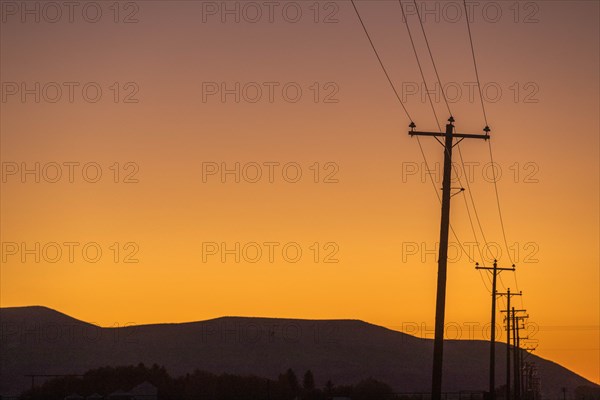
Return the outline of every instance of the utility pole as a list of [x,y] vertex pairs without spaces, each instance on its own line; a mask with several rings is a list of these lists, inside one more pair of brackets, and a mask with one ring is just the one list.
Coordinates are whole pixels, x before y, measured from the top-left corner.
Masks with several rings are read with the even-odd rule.
[[529,375],[528,382],[531,392],[531,400],[539,400],[540,398],[541,386],[541,382],[537,366],[535,362],[531,362],[529,365]]
[[520,400],[523,393],[522,372],[522,354],[520,344],[520,330],[526,328],[520,325],[521,322],[529,317],[528,315],[515,315],[519,312],[524,312],[527,310],[515,310],[513,307],[513,315],[514,329],[516,334],[515,347],[515,399]]
[[531,378],[533,369],[530,362],[524,362],[523,369],[524,369],[523,380],[523,399],[527,400],[531,400],[533,397],[533,389],[531,383]]
[[513,391],[515,400],[521,400],[521,377],[520,372],[521,368],[520,351],[520,341],[519,332],[521,328],[519,324],[520,320],[529,316],[517,316],[517,312],[524,312],[527,310],[518,310],[512,307],[511,312],[512,327],[513,341],[513,366],[514,384]]
[[532,400],[534,396],[533,377],[533,371],[534,369],[532,363],[525,361],[530,355],[532,351],[536,350],[537,346],[523,346],[524,353],[522,355],[522,359],[524,362],[524,380],[523,384],[524,392],[524,398],[528,400]]
[[447,271],[448,238],[449,230],[451,186],[452,154],[452,150],[455,144],[453,138],[460,138],[459,142],[467,138],[489,139],[489,128],[487,125],[484,129],[485,135],[454,133],[454,118],[450,115],[445,134],[441,132],[421,132],[415,131],[416,126],[413,121],[409,126],[412,129],[408,132],[410,136],[433,136],[439,141],[438,137],[444,137],[444,162],[442,196],[442,207],[440,233],[440,243],[438,263],[435,328],[433,363],[432,382],[432,400],[441,400],[442,382],[445,306]]
[[490,400],[495,400],[495,344],[496,312],[496,299],[497,293],[496,289],[497,277],[500,271],[506,270],[515,271],[514,263],[511,268],[497,268],[497,260],[494,260],[493,267],[480,267],[478,263],[476,263],[476,269],[481,270],[492,270],[492,296],[491,319],[490,357],[489,378],[489,386]]
[[510,339],[511,330],[510,303],[511,297],[516,295],[521,296],[522,294],[521,292],[517,293],[511,293],[509,287],[506,293],[497,293],[497,296],[507,296],[507,309],[502,312],[506,312],[506,321],[507,341],[506,356],[507,360],[506,365],[506,400],[510,400],[511,395],[510,391],[511,383],[511,379],[510,374],[511,370],[510,361],[511,361],[510,354],[511,350]]
[[518,367],[519,369],[518,354],[518,335],[517,322],[515,309],[516,308],[512,307],[511,311],[513,339],[513,362],[514,384],[513,391],[515,400],[520,400],[519,383],[519,374]]

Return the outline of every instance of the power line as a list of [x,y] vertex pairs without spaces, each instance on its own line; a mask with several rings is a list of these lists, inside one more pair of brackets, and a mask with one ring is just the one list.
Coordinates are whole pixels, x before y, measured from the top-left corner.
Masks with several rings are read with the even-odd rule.
[[[443,87],[439,74],[424,27],[423,23],[418,10],[418,4],[413,0],[421,28],[430,57],[438,82],[440,86],[442,95],[449,113],[452,115]],[[487,120],[487,116],[481,90],[481,86],[479,76],[470,27],[467,13],[466,16],[472,55],[475,69],[478,89],[480,96],[481,104],[486,125],[484,129],[486,134],[490,131]],[[437,123],[437,116],[429,93],[424,75],[408,23],[401,1],[399,0],[400,4],[411,42],[419,68],[433,111]],[[467,186],[476,219],[486,248],[489,249],[488,243],[480,221],[467,177]],[[483,262],[483,255],[474,228],[472,219],[469,210],[468,203],[465,202],[467,212],[474,235],[476,244]],[[502,226],[504,241],[511,264],[514,264],[508,246],[503,221],[501,223]],[[460,148],[460,143],[457,143],[463,171],[467,172],[464,164],[464,160]],[[462,188],[462,182],[455,168],[455,174]],[[462,245],[456,236],[454,230],[451,225],[452,231],[463,251]],[[500,276],[500,284],[506,289],[506,285],[503,281],[502,276]],[[519,290],[516,275],[516,273],[514,273],[517,290]],[[468,253],[464,252],[473,263],[474,261]],[[482,280],[487,291],[489,290],[484,280]],[[496,185],[496,180],[494,175],[494,184]],[[500,204],[498,200],[498,207],[500,211]],[[522,299],[520,296],[520,302],[522,307]],[[425,157],[422,148],[421,149],[424,158]],[[495,186],[497,195],[497,185]],[[439,200],[439,194],[436,192]],[[498,258],[497,254],[494,258]],[[495,170],[493,172],[495,176]],[[493,158],[492,163],[493,166]]]
[[478,70],[477,65],[474,48],[468,14],[466,0],[463,0],[465,11],[465,17],[466,23],[468,30],[470,44],[473,61],[475,72],[477,83],[478,90],[479,92],[481,105],[486,126],[487,129],[489,125],[487,120],[487,116],[483,99]]
[[495,165],[493,155],[491,141],[488,141],[489,154],[492,167],[492,176],[494,187],[497,206],[504,243],[507,251],[507,254],[511,262],[514,263],[512,258],[508,244],[501,208],[498,188],[497,184],[496,173],[494,165]]
[[[481,221],[479,217],[470,185],[468,176],[466,176],[467,189],[472,204],[475,217],[485,245],[487,246],[488,242],[485,236]],[[461,144],[457,145],[460,160],[462,168],[466,175],[466,169],[460,145]],[[497,259],[499,255],[491,255]],[[483,262],[483,256],[482,259]]]
[[[492,165],[492,176],[495,194],[498,212],[502,234],[508,257],[511,263],[514,264],[514,261],[511,255],[510,249],[508,244],[504,221],[502,212],[497,182],[492,148],[491,139],[488,143],[489,152],[491,165]],[[519,291],[518,281],[516,271],[513,274],[517,291]],[[519,300],[522,309],[523,307],[524,309],[522,297],[520,297]]]
[[[474,227],[472,218],[470,213],[468,204],[465,196],[465,204],[471,228],[473,232],[478,250],[480,254],[481,261],[484,262],[483,252],[481,250]],[[489,248],[488,243],[486,239],[480,222],[477,213],[475,205],[470,188],[468,177],[466,177],[468,190],[469,192],[475,214],[477,216],[477,220],[486,248]],[[466,171],[460,150],[460,142],[455,145],[459,148],[459,153],[461,161],[462,168],[466,176]],[[462,189],[462,182],[455,166],[453,164],[453,169],[459,183]],[[502,285],[505,286],[501,278],[500,278]],[[496,257],[493,255],[495,259],[498,257]]]
[[[467,9],[466,0],[463,0],[465,11],[465,19],[468,30],[470,46],[476,78],[478,90],[480,96],[480,100],[485,123],[486,124],[485,131],[489,133],[489,126],[485,109],[485,105],[483,100],[478,70],[474,48]],[[506,237],[506,233],[500,205],[499,195],[497,185],[496,172],[494,166],[491,141],[491,139],[488,144],[492,169],[493,180],[498,209],[503,237],[504,242],[511,265],[514,264],[510,251]],[[459,153],[462,163],[463,161],[459,145]],[[464,162],[463,164],[463,170],[464,168]]]
[[351,0],[354,9],[364,31],[375,54],[384,73],[387,79],[403,109],[409,120],[413,123],[413,121],[404,104],[391,79],[389,74],[386,69],[380,56],[372,40],[364,23],[356,6],[354,0]]
[[[435,332],[432,389],[432,399],[437,400],[441,399],[443,342],[443,325],[445,309],[446,271],[446,262],[448,238],[450,199],[450,185],[452,166],[452,156],[454,120],[443,87],[419,12],[417,2],[413,0],[421,28],[438,82],[447,108],[450,115],[449,122],[446,126],[444,164],[443,200],[442,205],[442,229],[440,235],[440,252],[438,274],[438,286],[436,302],[436,327]],[[436,137],[443,136],[422,68],[401,0],[398,1],[400,5],[417,62],[440,133],[439,135],[429,132],[414,132],[415,124],[411,121],[409,135],[414,136],[424,135]],[[471,135],[488,140],[489,128],[481,91],[481,88],[470,27],[468,24],[469,37],[482,108],[486,125],[484,129],[485,135]],[[513,265],[511,269],[514,271],[514,266],[508,245],[502,217],[494,168],[494,182],[503,235],[509,259]],[[495,321],[497,263],[494,260],[494,279],[492,293],[492,321]],[[495,373],[493,368],[495,364],[493,353],[495,346],[492,339],[490,382],[492,397],[495,390],[494,379]],[[465,195],[464,199],[468,217],[480,255],[483,262],[483,255],[480,248],[467,201]],[[487,246],[487,241],[477,214],[477,219],[482,236]],[[476,214],[475,203],[472,194],[469,190],[472,203]],[[507,343],[509,347],[509,329],[510,325],[507,325]],[[510,381],[507,381],[507,395],[510,395]],[[468,135],[463,135],[456,145],[460,148],[459,144]],[[518,384],[517,369],[515,366],[515,383]],[[510,293],[508,288],[507,307],[510,303]],[[510,379],[510,366],[507,362],[508,369],[507,379]],[[424,159],[425,155],[419,140],[419,146]],[[459,174],[455,172],[462,189],[462,185]],[[464,161],[461,154],[462,167],[465,172]],[[493,166],[493,158],[490,144],[489,148]],[[470,185],[467,178],[467,185],[470,189]],[[466,11],[466,0],[464,2]]]
[[[471,217],[470,212],[467,201],[466,197],[464,194],[464,190],[463,193],[463,197],[465,204],[466,209],[470,224],[472,232],[473,232],[474,239],[476,244],[478,244],[478,239],[474,228],[473,221]],[[477,246],[481,261],[483,262],[484,259],[481,250],[482,249],[478,246]]]
[[[356,6],[354,0],[350,0],[362,27],[384,73],[397,99],[401,105],[405,113],[411,122],[411,127],[414,127],[414,123],[391,78],[372,40]],[[438,128],[441,133],[441,127],[427,85],[419,58],[401,0],[398,0],[406,23],[409,36],[421,75]],[[435,62],[419,12],[416,0],[413,0],[419,21],[431,60],[441,91],[447,110],[452,118],[452,113],[444,91],[437,67]],[[483,99],[470,26],[468,19],[468,14],[466,14],[469,37],[480,99],[485,122],[486,126],[484,130],[486,134],[490,131],[488,125],[487,116]],[[513,262],[506,237],[506,233],[502,216],[496,179],[494,168],[493,175],[496,197],[504,241],[510,261]],[[476,209],[469,183],[467,177],[467,184],[471,201],[480,231],[485,244],[487,245],[484,232]],[[483,256],[479,244],[470,213],[468,204],[465,197],[465,203],[471,226],[480,255],[483,261]],[[449,226],[463,253],[466,254],[471,262],[475,262],[468,252],[466,252],[453,227],[449,223]],[[417,135],[419,147],[426,167],[429,171],[428,163],[423,148]],[[438,200],[441,204],[441,199],[432,177],[430,176],[431,181]],[[459,144],[459,152],[463,171],[466,171]],[[491,144],[489,142],[490,158],[493,166],[493,158]],[[458,181],[462,185],[459,174],[455,171]],[[516,273],[514,278],[518,290],[518,285]],[[466,0],[464,0],[465,10],[467,10],[466,4]],[[482,278],[485,287],[489,291],[485,282]],[[506,287],[501,280],[502,285]]]
[[[408,34],[420,73],[431,107],[437,125],[440,132],[442,131],[428,87],[420,60],[413,38],[407,18],[401,0],[398,0],[406,26]],[[432,54],[431,50],[429,50],[430,57],[435,70],[438,83],[442,86]],[[460,245],[462,250],[473,263],[474,261],[469,254],[465,252],[453,229],[452,230],[454,235]],[[429,170],[421,144],[418,135],[417,137],[426,166]],[[427,37],[421,21],[422,32],[429,49]],[[475,234],[475,243],[477,244],[481,259],[483,260],[481,250]],[[472,228],[473,228],[473,224],[467,204],[467,211]],[[459,174],[455,170],[455,174],[462,188]],[[447,102],[446,103],[449,113],[452,114]],[[436,193],[439,200],[439,195],[436,189]],[[418,7],[415,1],[415,5],[418,10]],[[436,140],[441,143],[436,136]],[[420,21],[420,16],[418,16]],[[434,188],[435,190],[435,183]]]
[[440,90],[450,116],[453,116],[449,106],[443,87],[432,53],[426,34],[424,28],[423,23],[420,16],[418,4],[417,5],[416,0],[413,0],[415,6],[416,12],[424,37],[427,47],[432,63],[438,82],[440,85]]
[[[484,247],[488,250],[490,249],[489,243],[486,238],[477,211],[472,193],[469,182],[469,178],[470,177],[466,176],[467,185],[467,190],[469,194],[475,215],[482,237],[484,243]],[[461,148],[459,144],[457,145],[459,152],[459,157],[461,161],[462,168],[466,175],[466,169],[462,155]],[[485,261],[484,257],[479,245],[479,242],[475,239],[480,255],[482,262]],[[507,287],[503,281],[502,277],[500,274],[498,277],[503,288],[505,291]],[[499,259],[498,254],[492,254],[493,259]],[[476,237],[475,232],[472,221],[471,222],[471,228],[473,231],[475,237]],[[468,210],[468,205],[466,204],[468,214],[470,220],[472,219]],[[490,279],[488,275],[488,282]],[[466,197],[464,202],[466,203]],[[481,271],[478,272],[481,274]]]
[[[466,176],[467,185],[467,190],[469,194],[477,222],[481,233],[485,248],[489,249],[488,243],[485,236],[477,211],[472,193],[469,182],[469,178],[470,177]],[[469,211],[469,207],[465,195],[465,204],[471,227],[480,256],[482,262],[486,261],[485,260],[483,253],[479,244],[471,216]],[[459,151],[459,157],[461,161],[462,168],[466,175],[466,170],[461,150],[459,143],[457,146]],[[503,281],[501,276],[499,276],[502,285],[506,290],[506,286]],[[491,255],[496,259],[498,258],[497,255]],[[491,284],[490,278],[486,275]],[[480,275],[483,273],[479,270]],[[486,287],[487,290],[487,284]]]
[[[449,226],[452,233],[454,237],[462,252],[466,255],[470,262],[476,262],[469,254],[464,248],[453,227],[451,223]],[[418,136],[417,135],[417,140],[421,154],[425,164],[425,168],[426,168],[428,172],[430,171],[427,159],[424,152],[422,145]],[[434,191],[437,197],[440,204],[442,203],[442,199],[441,199],[432,176],[428,173]]]
[[[486,126],[484,130],[489,133],[489,125],[485,108],[485,104],[483,99],[477,63],[469,20],[468,9],[466,2],[466,0],[463,0],[463,3],[465,11],[465,19],[467,27],[472,57],[480,100],[483,115]],[[511,255],[506,236],[506,232],[502,214],[497,184],[496,175],[493,158],[491,139],[488,143],[490,159],[492,166],[493,182],[501,228],[504,242],[509,260],[514,265],[514,261]],[[517,290],[519,290],[518,281],[516,272],[513,274]],[[522,297],[519,297],[521,308],[523,308],[523,304]],[[505,286],[502,280],[501,278],[502,285]],[[459,155],[460,153],[460,146],[459,148]]]
[[[485,105],[483,100],[477,64],[474,48],[468,13],[467,9],[466,0],[463,0],[465,11],[465,19],[468,30],[470,46],[476,78],[478,90],[480,97],[481,106],[486,126],[484,130],[489,131],[489,126],[485,109]],[[498,189],[497,187],[496,172],[494,166],[491,141],[489,141],[488,144],[492,168],[493,180],[497,203],[503,237],[508,256],[512,264],[514,264],[510,251],[506,237],[506,234],[500,205]],[[459,148],[459,155],[460,153],[460,146]],[[461,160],[462,162],[462,155]]]
[[[420,59],[417,51],[406,15],[401,0],[398,0],[407,29],[408,34],[416,60],[421,76],[437,126],[440,132],[442,131],[427,84]],[[475,260],[465,251],[452,226],[450,225],[451,230],[457,241],[463,253],[466,254],[471,262],[475,262]],[[429,171],[428,163],[418,136],[417,137],[418,142],[427,170]],[[475,240],[481,257],[483,262],[482,253],[475,234]],[[456,171],[455,167],[453,166],[455,174],[462,188],[459,174]],[[438,193],[432,178],[433,186],[439,201],[442,202]],[[474,227],[467,204],[467,211],[472,228]],[[441,82],[436,68],[436,75],[438,79],[438,82],[441,86]],[[431,60],[434,62],[431,50],[430,52]],[[484,280],[483,282],[485,287],[489,291]],[[423,33],[426,40],[426,35],[423,28]],[[436,140],[441,143],[436,136]],[[474,228],[473,231],[475,233]]]
[[[470,214],[470,213],[466,197],[463,191],[463,198],[465,202],[465,205],[469,219],[472,231],[473,231],[475,243],[477,244],[477,247],[482,261],[483,263],[483,255],[479,246],[478,240],[476,234]],[[488,287],[483,276],[483,274],[480,269],[476,269],[479,273],[481,279],[487,291],[491,294],[493,292]],[[490,277],[486,275],[489,281]],[[493,287],[493,282],[492,285]]]
[[[405,113],[411,122],[413,122],[412,118],[408,112],[398,93],[384,64],[374,44],[354,1],[355,0],[351,0],[351,2],[358,18],[372,48],[387,79],[390,85],[402,107]],[[463,247],[453,227],[450,224],[450,228],[456,240],[464,254],[466,254],[471,262],[476,262]],[[417,140],[427,169],[429,170],[428,163],[419,139],[417,136]],[[439,201],[441,204],[441,199],[435,188],[435,184],[432,177],[431,181]],[[415,56],[417,55],[416,50],[412,41],[412,34],[411,36],[411,41],[413,44],[413,49],[415,52]],[[423,73],[419,61],[417,56],[417,60],[422,74]],[[439,127],[439,122],[436,114],[436,122]],[[399,0],[402,11],[405,14],[401,4],[401,0]],[[439,75],[437,75],[439,81]],[[432,108],[433,110],[433,103]]]
[[[439,122],[427,83],[422,66],[410,28],[401,0],[398,0],[406,26],[408,34],[415,57],[433,114],[440,132],[442,131]],[[480,257],[481,261],[484,262],[483,254],[476,234],[466,198],[464,198],[467,212],[471,227]],[[463,253],[466,254],[471,262],[476,262],[465,250],[451,224],[450,228]],[[470,196],[484,242],[487,247],[487,243],[474,203],[472,193]],[[428,164],[420,140],[417,135],[417,138],[422,156],[424,160],[426,168],[429,170]],[[490,294],[491,292],[482,272],[478,270],[480,277],[485,288]],[[442,86],[431,51],[429,51],[430,56],[436,72],[438,83]],[[434,189],[439,201],[441,201],[434,182],[432,181]],[[462,157],[462,154],[460,154],[461,162],[463,167],[463,171],[466,171]],[[462,188],[459,174],[455,170],[455,174]],[[427,43],[427,37],[422,25],[421,25],[424,37]],[[490,285],[492,284],[490,278],[486,275]],[[447,102],[446,104],[451,115],[451,112]],[[504,288],[506,288],[502,280],[501,282]],[[468,181],[467,177],[467,186],[469,186]],[[460,144],[458,146],[460,152]],[[468,190],[470,191],[470,186]]]
[[431,96],[430,92],[427,85],[424,74],[421,64],[412,35],[409,24],[408,25],[408,20],[404,11],[401,0],[398,0],[406,26],[409,37],[418,66],[425,88],[425,90],[429,100],[434,116],[437,125],[440,132],[442,131],[441,125],[440,125]]

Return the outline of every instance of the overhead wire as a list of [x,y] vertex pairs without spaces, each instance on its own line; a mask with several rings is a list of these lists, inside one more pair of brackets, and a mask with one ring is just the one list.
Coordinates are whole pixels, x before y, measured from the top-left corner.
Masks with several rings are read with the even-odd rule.
[[[352,5],[367,38],[386,77],[388,82],[401,106],[409,120],[413,122],[412,118],[400,96],[367,29],[354,0],[351,0]],[[408,22],[401,0],[398,0],[406,23],[409,36],[418,65],[437,126],[441,133],[441,128],[430,93],[428,89],[424,74]],[[447,98],[445,94],[439,74],[418,9],[418,4],[413,0],[416,8],[417,15],[427,48],[446,107],[452,117],[452,113]],[[467,23],[472,55],[476,73],[477,84],[483,113],[487,129],[487,115],[482,95],[471,31],[467,15]],[[505,246],[506,246],[509,259],[513,261],[511,257],[503,221],[498,193],[494,168],[492,168],[496,197]],[[487,246],[487,241],[480,221],[467,177],[467,186],[476,220],[484,242]],[[474,234],[475,239],[481,259],[484,260],[471,215],[466,197],[464,198],[471,227]],[[467,256],[471,262],[476,262],[469,253],[465,250],[452,225],[449,226],[461,249]],[[427,171],[430,171],[428,162],[418,135],[417,140]],[[429,173],[431,182],[435,191],[437,198],[441,203],[441,199],[434,182],[433,177]],[[466,171],[461,151],[458,144],[460,158],[463,171]],[[493,157],[491,144],[488,141],[491,161],[493,166]],[[458,180],[462,187],[460,176],[456,171],[456,167],[453,166]],[[515,281],[518,291],[518,285],[516,275],[515,276]],[[489,292],[489,290],[483,279],[482,281]],[[466,0],[464,1],[466,10]]]
[[[514,265],[514,261],[511,254],[507,239],[505,226],[501,208],[500,198],[498,189],[495,166],[494,161],[491,140],[488,140],[488,147],[492,169],[494,190],[495,194],[498,212],[502,234],[508,257],[512,265]],[[463,1],[465,12],[465,19],[467,27],[472,58],[475,72],[481,107],[486,126],[484,130],[489,131],[489,125],[485,108],[485,103],[483,98],[479,74],[473,41],[468,12],[468,8],[465,0]],[[513,274],[517,291],[520,292],[517,277],[516,270]],[[519,300],[522,308],[524,308],[523,303],[522,296],[519,296]]]
[[442,131],[437,115],[425,77],[419,57],[416,48],[410,28],[401,0],[398,0],[403,17],[407,30],[408,34],[412,47],[417,63],[423,82],[427,96],[429,100],[434,117],[437,125],[440,132]]
[[[435,109],[427,83],[419,56],[416,47],[407,17],[401,0],[398,0],[399,3],[408,34],[415,57],[433,114],[440,132],[442,131]],[[420,16],[418,12],[418,6],[415,1],[414,3],[417,10],[417,14],[425,41],[427,45],[431,61],[434,67],[438,84],[443,87],[435,62]],[[465,205],[467,209],[467,213],[481,260],[483,262],[484,258],[475,231],[471,215],[469,209],[468,203],[465,200]],[[461,249],[467,256],[472,263],[476,261],[466,252],[453,229],[453,233],[459,244]],[[417,138],[426,167],[429,170],[428,164],[418,136]],[[462,186],[460,175],[457,171],[456,166],[452,164],[454,171],[460,185]],[[446,97],[444,93],[443,96],[450,116],[453,115]],[[480,270],[477,271],[479,272],[485,287],[489,291]],[[434,188],[439,200],[439,195],[434,183]],[[463,170],[466,171],[463,164]]]
[[[413,121],[396,88],[378,52],[355,3],[354,0],[351,0],[352,5],[371,46],[387,79],[390,85],[402,107],[405,113],[411,122]],[[466,254],[470,261],[475,263],[475,261],[464,249],[452,225],[450,225],[450,229],[456,239],[464,254]],[[429,171],[428,163],[418,136],[417,138],[427,170]],[[435,183],[431,177],[431,181],[439,201],[441,204],[441,199],[435,188]]]
[[465,11],[465,18],[468,31],[472,57],[474,66],[477,83],[481,105],[485,123],[487,128],[489,126],[485,109],[480,82],[478,69],[476,59],[472,37],[471,29],[470,27],[468,11],[467,7],[466,0],[463,0],[464,7]]
[[432,63],[440,88],[441,93],[446,105],[448,111],[451,116],[452,114],[449,105],[448,101],[443,88],[442,81],[440,78],[437,67],[434,60],[431,49],[425,31],[422,19],[419,12],[419,8],[416,0],[413,0],[415,7],[416,12],[425,41]]
[[413,121],[410,115],[395,86],[376,48],[357,8],[354,0],[351,0],[351,2],[358,18],[372,48],[386,77],[395,94],[403,109],[406,115],[411,122]]
[[[430,105],[439,131],[442,132],[439,122],[427,83],[422,66],[408,21],[403,5],[401,0],[398,0],[399,5],[406,25],[407,31],[415,57]],[[451,224],[450,226],[452,232],[460,247],[462,252],[467,255],[467,256],[471,262],[476,262],[464,248]],[[423,159],[428,172],[430,171],[426,157],[419,137],[416,136],[418,144],[420,148]],[[429,51],[430,56],[436,70],[436,76],[441,87],[441,81],[439,80],[439,76],[431,51]],[[429,174],[434,190],[441,204],[441,199],[430,174]],[[462,183],[460,181],[460,176],[456,171],[454,164],[455,173],[462,187]],[[427,38],[421,22],[421,26],[423,34],[427,43]],[[450,115],[452,114],[449,105],[446,100],[446,105]],[[468,208],[467,210],[472,227],[472,222]],[[475,239],[476,245],[479,242]],[[480,255],[481,251],[478,245]]]
[[[447,109],[452,118],[452,112],[443,88],[443,84],[427,37],[416,0],[413,0],[415,9],[435,74]],[[400,5],[411,43],[419,69],[436,122],[441,133],[441,130],[430,93],[429,92],[423,70],[419,59],[406,15],[401,0],[398,1]],[[468,28],[470,47],[475,69],[478,90],[486,127],[485,126],[486,133],[489,129],[487,119],[487,114],[485,110],[476,60],[470,25],[468,19],[468,14],[465,15]],[[467,187],[477,222],[484,242],[485,248],[489,250],[489,245],[485,237],[481,222],[478,215],[469,182],[469,178],[467,177]],[[467,209],[467,213],[481,259],[484,260],[483,253],[480,248],[470,212],[468,204],[465,196],[465,205]],[[501,221],[504,241],[511,264],[514,264],[508,246],[503,221]],[[466,174],[466,169],[460,148],[460,144],[457,144],[462,168]],[[498,208],[501,216],[499,199],[495,176],[494,181],[498,202]],[[455,170],[455,174],[462,188],[462,183],[459,175]],[[502,286],[506,287],[501,276],[499,276]],[[420,141],[419,142],[422,155],[425,158]],[[518,285],[515,273],[515,282],[518,290]],[[464,0],[465,9],[467,13],[466,0]],[[469,254],[465,252],[471,261],[473,261]],[[493,257],[498,258],[497,254]]]

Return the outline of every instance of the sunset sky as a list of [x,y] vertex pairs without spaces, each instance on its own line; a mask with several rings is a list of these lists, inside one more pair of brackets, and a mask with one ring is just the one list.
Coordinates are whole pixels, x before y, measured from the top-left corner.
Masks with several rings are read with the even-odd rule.
[[[203,320],[227,315],[325,319],[352,318],[433,338],[440,208],[416,139],[408,136],[409,121],[387,81],[349,1],[277,1],[273,3],[178,1],[98,2],[53,8],[37,2],[0,1],[0,113],[2,176],[0,306],[43,305],[102,326]],[[600,4],[596,1],[474,2],[471,27],[499,177],[497,183],[510,257],[504,242],[492,178],[488,142],[466,139],[459,147],[470,172],[470,190],[487,240],[504,268],[514,259],[518,275],[504,271],[498,289],[523,290],[523,297],[514,301],[528,310],[530,343],[539,345],[536,352],[600,384],[599,135]],[[459,132],[480,134],[484,126],[462,3],[426,1],[421,17]],[[418,130],[437,130],[397,1],[356,1],[362,18]],[[447,336],[469,339],[469,325],[480,339],[483,325],[489,322],[489,279],[475,270],[474,261],[491,266],[474,251],[471,260],[453,244],[450,253],[446,321],[456,327]],[[466,250],[475,241],[464,200],[481,239],[468,190],[452,197],[451,224]],[[436,79],[416,16],[410,8],[408,18],[429,87],[434,89]],[[442,147],[432,138],[420,139],[430,167],[437,166],[435,189],[441,188]],[[442,128],[449,116],[438,89],[435,105]],[[456,170],[466,179],[455,147]]]

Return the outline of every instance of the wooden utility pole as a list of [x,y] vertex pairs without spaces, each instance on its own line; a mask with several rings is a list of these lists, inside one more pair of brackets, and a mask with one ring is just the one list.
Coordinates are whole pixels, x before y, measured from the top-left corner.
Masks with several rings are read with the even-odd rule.
[[[521,328],[519,325],[519,321],[524,318],[528,318],[528,316],[518,316],[517,313],[526,312],[526,310],[520,309],[516,309],[512,307],[509,312],[507,309],[507,316],[512,322],[512,326],[513,344],[512,348],[513,356],[513,375],[514,379],[513,394],[515,400],[521,400],[521,385],[520,372],[521,368],[519,335],[519,331]],[[510,373],[510,369],[506,372]],[[509,364],[510,360],[508,360]]]
[[515,400],[521,400],[523,394],[522,363],[522,354],[520,344],[520,330],[525,328],[519,324],[530,316],[526,315],[515,315],[519,312],[524,312],[527,310],[515,310],[513,307],[513,315],[514,329],[516,334],[515,345],[515,386]]
[[516,308],[512,307],[511,312],[512,323],[513,339],[513,362],[514,384],[513,391],[515,400],[520,400],[519,383],[519,376],[518,347],[518,335],[517,322],[515,309]]
[[534,389],[532,384],[532,380],[533,370],[532,363],[525,361],[530,356],[531,352],[536,350],[537,346],[524,346],[522,350],[525,350],[522,354],[522,359],[524,363],[524,373],[523,388],[524,398],[528,400],[532,400],[533,398]]
[[507,360],[506,365],[506,400],[510,400],[511,396],[510,390],[511,384],[511,376],[510,378],[511,367],[510,363],[511,359],[510,355],[511,351],[511,342],[510,338],[511,334],[511,319],[510,310],[511,312],[510,301],[512,296],[520,296],[523,294],[521,292],[517,293],[511,293],[509,287],[506,293],[497,293],[498,296],[507,296],[507,303],[506,316],[507,345],[506,350],[506,356]]
[[494,260],[493,267],[483,267],[476,263],[476,269],[481,270],[492,270],[492,296],[491,319],[490,356],[489,379],[489,400],[495,400],[495,350],[496,318],[496,299],[497,293],[496,289],[497,279],[499,272],[504,270],[515,271],[514,263],[511,268],[497,268],[497,260]]
[[445,306],[447,271],[448,238],[449,230],[451,186],[452,158],[452,150],[455,144],[453,138],[460,138],[459,142],[467,138],[489,139],[489,127],[484,127],[485,135],[454,133],[454,118],[450,116],[445,133],[439,132],[418,132],[413,129],[417,126],[411,122],[409,136],[424,136],[445,137],[444,148],[444,163],[442,193],[442,205],[439,247],[438,270],[436,304],[435,330],[432,379],[432,400],[441,400],[442,382]]

